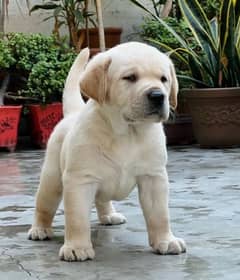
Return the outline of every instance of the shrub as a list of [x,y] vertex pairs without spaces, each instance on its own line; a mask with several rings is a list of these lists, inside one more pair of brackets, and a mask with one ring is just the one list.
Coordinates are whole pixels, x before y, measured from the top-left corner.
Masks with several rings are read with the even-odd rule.
[[8,69],[13,65],[17,62],[16,61],[14,57],[13,57],[10,49],[6,41],[2,40],[0,40],[0,69]]
[[0,67],[3,68],[13,76],[18,75],[23,82],[18,90],[17,95],[34,98],[34,99],[43,104],[49,103],[57,101],[61,101],[64,84],[68,72],[76,55],[74,51],[65,45],[58,42],[54,36],[47,36],[40,34],[9,33],[5,35],[4,39],[0,40]]
[[43,104],[60,101],[62,100],[62,96],[65,80],[76,55],[74,52],[64,53],[60,53],[58,49],[54,52],[41,56],[41,60],[33,66],[32,70],[29,75],[27,83],[27,89],[22,91],[22,95],[33,97],[39,100],[41,104]]
[[58,47],[55,38],[52,36],[47,36],[40,34],[34,34],[12,33],[8,33],[6,36],[8,46],[10,49],[12,55],[16,61],[15,68],[23,71],[30,72],[34,64],[41,60],[43,56],[50,53],[55,51]]

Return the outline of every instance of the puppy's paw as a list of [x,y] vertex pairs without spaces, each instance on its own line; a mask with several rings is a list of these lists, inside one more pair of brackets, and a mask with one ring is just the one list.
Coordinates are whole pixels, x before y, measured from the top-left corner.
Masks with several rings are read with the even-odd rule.
[[126,223],[127,220],[125,216],[120,213],[114,212],[116,213],[112,213],[108,215],[104,215],[100,217],[100,223],[104,225],[117,225],[121,224]]
[[186,245],[184,240],[173,236],[171,238],[164,240],[161,241],[156,244],[152,245],[152,247],[155,253],[163,255],[170,254],[178,255],[179,254],[186,252]]
[[51,228],[35,227],[33,226],[28,232],[28,239],[31,240],[48,240],[52,238],[53,236],[53,232]]
[[77,247],[70,245],[66,245],[64,244],[61,248],[59,254],[59,258],[62,260],[71,262],[76,261],[84,261],[93,259],[95,257],[95,253],[92,247],[84,248],[86,247]]

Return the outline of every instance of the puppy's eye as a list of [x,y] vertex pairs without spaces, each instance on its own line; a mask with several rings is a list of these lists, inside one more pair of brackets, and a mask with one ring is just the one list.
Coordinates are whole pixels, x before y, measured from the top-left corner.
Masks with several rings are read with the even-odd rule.
[[124,75],[123,80],[126,80],[130,82],[136,82],[137,80],[137,75],[133,74],[129,74],[131,75],[125,76]]
[[161,82],[164,83],[168,81],[168,80],[166,76],[162,76],[161,78]]

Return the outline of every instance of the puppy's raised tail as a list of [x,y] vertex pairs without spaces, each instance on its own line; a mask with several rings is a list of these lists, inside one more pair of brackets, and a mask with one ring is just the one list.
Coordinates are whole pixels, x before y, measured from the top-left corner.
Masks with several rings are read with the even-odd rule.
[[71,113],[78,112],[84,104],[84,101],[81,95],[80,90],[79,84],[81,75],[82,74],[89,59],[89,50],[90,49],[86,48],[79,53],[74,62],[68,74],[65,84],[63,95],[63,113],[64,117]]

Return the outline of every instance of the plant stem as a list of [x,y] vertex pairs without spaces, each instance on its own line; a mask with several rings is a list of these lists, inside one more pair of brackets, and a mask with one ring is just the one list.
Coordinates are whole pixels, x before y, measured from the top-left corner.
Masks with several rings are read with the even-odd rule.
[[2,84],[0,88],[0,106],[4,105],[4,96],[5,94],[9,83],[10,75],[7,73],[2,82]]
[[102,9],[101,0],[95,0],[96,9],[98,22],[99,39],[100,49],[101,51],[105,51],[105,40],[104,27],[103,22]]
[[163,9],[161,13],[161,18],[165,18],[168,17],[171,11],[173,3],[173,0],[167,0],[164,5]]
[[4,31],[4,26],[5,16],[6,4],[6,0],[1,0],[0,3],[1,7],[0,8],[1,9],[0,12],[0,33],[3,33],[0,35],[2,38]]

